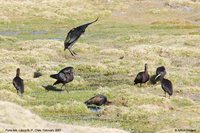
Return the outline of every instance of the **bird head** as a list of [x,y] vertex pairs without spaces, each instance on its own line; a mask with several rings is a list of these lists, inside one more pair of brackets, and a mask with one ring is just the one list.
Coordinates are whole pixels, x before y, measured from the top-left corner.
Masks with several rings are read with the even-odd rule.
[[67,72],[72,73],[74,73],[74,68],[72,67],[66,67],[68,68]]
[[146,62],[145,65],[146,69],[148,66],[148,64]]

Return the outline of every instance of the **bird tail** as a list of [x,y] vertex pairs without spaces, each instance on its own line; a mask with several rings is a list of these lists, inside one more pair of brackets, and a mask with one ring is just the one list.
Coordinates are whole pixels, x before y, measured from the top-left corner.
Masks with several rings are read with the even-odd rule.
[[170,96],[174,93],[173,92],[172,90],[168,92]]
[[23,93],[20,93],[20,97],[22,98],[23,97]]
[[97,19],[87,24],[89,25],[97,21],[98,21],[99,17],[97,17]]
[[84,102],[87,106],[91,104],[90,99]]
[[58,79],[58,74],[53,74],[49,76],[52,78],[57,79]]
[[100,18],[98,17],[97,19],[91,22],[87,23],[81,26],[85,27],[85,28],[94,23]]
[[88,105],[88,101],[83,102],[87,105]]
[[24,90],[24,86],[22,86],[21,88],[20,86],[19,93],[20,91],[20,96],[23,97]]
[[113,103],[111,101],[107,101],[105,104],[105,105],[109,105]]

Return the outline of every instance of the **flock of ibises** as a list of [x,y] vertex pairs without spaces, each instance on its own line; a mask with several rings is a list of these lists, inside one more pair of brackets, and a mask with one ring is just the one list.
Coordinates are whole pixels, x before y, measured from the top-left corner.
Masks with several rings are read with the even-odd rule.
[[[85,31],[87,27],[98,20],[98,17],[97,19],[93,21],[82,25],[72,29],[68,32],[67,36],[64,42],[64,50],[68,49],[72,56],[78,55],[72,50],[71,49],[74,44]],[[168,93],[169,97],[173,94],[173,89],[172,82],[169,80],[164,78],[164,77],[166,74],[166,70],[164,66],[161,66],[156,69],[156,75],[153,76],[153,79],[155,82],[160,81],[161,85],[166,97],[166,93]],[[49,75],[51,76],[49,77],[56,79],[56,82],[52,85],[62,84],[61,90],[64,85],[66,90],[66,88],[65,84],[69,83],[69,82],[73,81],[74,77],[74,68],[72,67],[65,67],[65,68],[61,70],[56,74]],[[103,105],[107,105],[111,103],[111,101],[108,101],[106,96],[102,95],[98,94],[100,95],[97,95],[84,102],[87,106],[91,105],[95,105],[99,106]],[[13,80],[13,84],[17,91],[17,93],[20,93],[20,96],[23,96],[24,90],[24,85],[23,80],[24,79],[20,78],[20,70],[21,69],[17,68],[15,77]],[[137,84],[141,84],[145,83],[151,79],[148,73],[148,66],[146,63],[144,71],[138,73],[134,81],[134,85]],[[41,76],[41,74],[37,75],[40,76]]]

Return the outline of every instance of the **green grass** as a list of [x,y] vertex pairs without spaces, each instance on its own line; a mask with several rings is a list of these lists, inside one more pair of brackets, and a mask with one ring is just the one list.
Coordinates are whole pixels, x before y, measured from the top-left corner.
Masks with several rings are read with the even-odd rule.
[[[71,124],[98,126],[104,126],[123,129],[132,132],[155,132],[165,130],[167,131],[176,128],[192,128],[199,130],[200,124],[198,123],[200,114],[200,81],[199,72],[200,63],[199,61],[200,53],[198,44],[200,35],[196,34],[200,26],[187,22],[180,16],[178,22],[176,17],[172,16],[172,20],[165,20],[162,15],[152,22],[144,23],[145,19],[139,23],[132,20],[123,19],[124,16],[113,16],[114,12],[121,10],[132,13],[131,17],[137,19],[137,14],[133,13],[126,3],[121,1],[117,4],[107,4],[89,0],[88,7],[85,15],[74,12],[67,17],[59,12],[59,20],[53,19],[47,19],[44,14],[38,13],[36,9],[33,9],[33,14],[27,14],[22,18],[16,18],[7,14],[10,22],[0,22],[0,33],[9,31],[19,33],[16,35],[0,35],[0,42],[0,100],[10,101],[21,105],[31,110],[45,119],[50,121],[63,122]],[[155,74],[155,68],[161,65],[165,65],[167,69],[167,73],[166,78],[170,79],[173,83],[174,89],[174,94],[170,99],[163,97],[163,91],[160,86],[160,83],[154,86],[149,83],[141,87],[133,85],[133,81],[137,73],[143,69],[145,63],[148,63],[150,75]],[[63,42],[67,33],[71,28],[95,19],[98,14],[103,14],[96,23],[88,27],[85,34],[80,38],[73,48],[79,55],[73,58],[68,51],[63,51]],[[56,81],[48,76],[53,74],[67,66],[72,66],[75,70],[75,77],[74,81],[66,85],[69,92],[65,91],[58,92],[45,90],[41,85],[51,85]],[[86,108],[84,101],[97,94],[105,94],[113,104],[109,106],[104,106],[101,112],[95,113]],[[25,93],[23,99],[16,95],[16,91],[12,85],[12,81],[17,67],[21,67],[21,76],[24,80],[25,86]],[[37,79],[32,78],[35,71],[39,71],[44,75]],[[46,10],[50,12],[55,5],[50,2],[51,8],[46,5],[40,10]],[[100,12],[94,15],[90,15],[95,9]],[[97,4],[96,8],[90,5],[93,1]],[[155,17],[154,14],[147,14],[151,17]],[[72,2],[72,6],[81,6],[76,5]],[[40,32],[36,35],[32,32]],[[64,12],[65,8],[60,10]],[[56,87],[60,88],[61,84]],[[21,6],[18,2],[17,6]],[[145,16],[145,12],[141,12]],[[118,59],[123,56],[123,59]]]

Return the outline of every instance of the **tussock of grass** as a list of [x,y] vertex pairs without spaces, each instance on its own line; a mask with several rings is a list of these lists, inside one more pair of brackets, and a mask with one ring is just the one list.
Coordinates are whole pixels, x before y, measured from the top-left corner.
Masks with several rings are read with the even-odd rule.
[[197,2],[195,2],[191,0],[167,0],[167,3],[170,5],[174,4],[178,4],[184,6],[185,5],[186,6],[194,4],[199,4],[198,0]]
[[4,36],[0,35],[0,39],[1,43],[6,42],[16,42],[17,40],[18,39],[14,37]]
[[42,132],[46,132],[48,131],[43,131],[43,129],[53,129],[56,127],[60,129],[62,129],[58,132],[64,133],[69,132],[67,133],[79,132],[77,133],[82,132],[86,133],[93,132],[99,133],[103,132],[118,133],[125,133],[125,131],[116,129],[101,127],[103,128],[92,128],[88,126],[78,126],[63,124],[54,122],[54,123],[43,120],[39,117],[28,110],[20,106],[9,102],[5,102],[1,101],[0,104],[0,108],[3,108],[3,110],[0,110],[0,112],[2,115],[3,116],[1,120],[0,118],[0,132],[5,132],[4,128],[12,128],[21,130],[22,129],[30,129],[28,128],[38,129],[42,128]]
[[100,54],[105,54],[118,55],[119,56],[120,55],[124,55],[124,51],[123,50],[115,49],[117,48],[113,48],[111,49],[104,49],[100,51]]
[[25,100],[20,98],[16,93],[8,91],[4,89],[2,90],[0,90],[0,100],[5,101],[13,102],[17,102],[18,104],[22,104],[26,102]]
[[94,53],[97,54],[99,50],[99,48],[95,46],[92,45],[94,44],[87,45],[89,44],[80,43],[75,44],[77,45],[77,48],[74,49],[76,52],[84,54],[86,53],[87,54],[93,53],[94,55]]
[[173,99],[174,104],[177,104],[177,106],[189,106],[193,105],[194,102],[193,101],[189,99],[180,98],[178,99]]
[[72,102],[65,102],[67,103],[63,105],[63,104],[58,103],[53,106],[37,106],[33,108],[35,111],[39,112],[43,111],[41,112],[56,113],[58,115],[65,115],[66,113],[67,112],[68,112],[67,115],[71,115],[80,114],[78,115],[85,114],[83,115],[90,113],[90,112],[84,104],[85,103],[82,103],[74,101]]
[[[5,23],[5,22],[9,22],[13,20],[14,19],[24,19],[29,17],[30,16],[34,16],[34,18],[42,18],[48,20],[54,20],[58,23],[64,20],[68,20],[72,19],[75,20],[87,17],[91,17],[90,18],[98,16],[105,16],[111,14],[112,9],[113,10],[120,10],[124,8],[127,8],[127,4],[123,2],[119,1],[112,1],[111,4],[107,4],[107,2],[103,2],[87,0],[86,1],[82,0],[68,1],[70,0],[64,1],[57,0],[57,1],[52,0],[50,1],[43,0],[39,2],[33,1],[10,1],[2,2],[1,5],[2,18],[1,21]],[[80,12],[84,17],[79,16]],[[19,17],[19,16],[23,16],[24,17]]]

